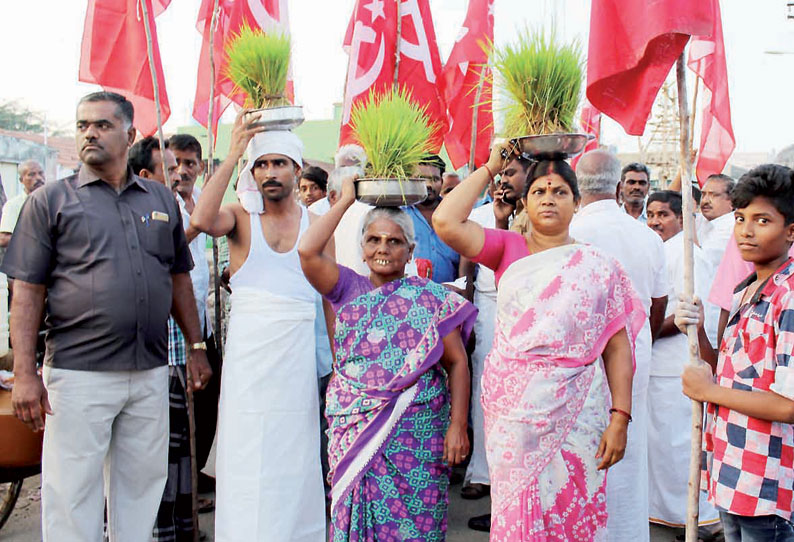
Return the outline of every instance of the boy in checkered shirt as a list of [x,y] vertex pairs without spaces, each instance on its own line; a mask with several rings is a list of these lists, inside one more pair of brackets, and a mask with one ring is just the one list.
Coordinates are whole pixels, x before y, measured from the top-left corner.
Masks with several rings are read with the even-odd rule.
[[698,367],[687,367],[682,376],[684,394],[695,400],[708,403],[704,439],[704,466],[703,489],[708,492],[709,501],[719,509],[726,541],[794,541],[793,513],[794,487],[794,381],[794,259],[789,258],[788,251],[794,241],[794,170],[778,165],[762,165],[741,177],[732,195],[736,221],[734,233],[742,258],[754,264],[755,272],[736,287],[728,323],[722,335],[719,352],[712,349],[703,328],[703,312],[700,300],[679,302],[674,322],[683,332],[688,324],[697,324],[701,358],[709,364]]

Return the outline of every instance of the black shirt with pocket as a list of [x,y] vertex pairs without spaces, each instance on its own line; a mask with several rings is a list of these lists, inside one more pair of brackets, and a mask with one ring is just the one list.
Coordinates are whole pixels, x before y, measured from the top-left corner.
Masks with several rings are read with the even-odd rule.
[[172,301],[172,274],[189,272],[193,265],[183,228],[180,211],[173,194],[163,184],[139,178],[128,169],[128,181],[120,192],[82,167],[77,175],[46,184],[27,197],[0,269],[11,278],[46,286],[46,364],[59,369],[99,371],[147,370],[167,364],[167,323]]

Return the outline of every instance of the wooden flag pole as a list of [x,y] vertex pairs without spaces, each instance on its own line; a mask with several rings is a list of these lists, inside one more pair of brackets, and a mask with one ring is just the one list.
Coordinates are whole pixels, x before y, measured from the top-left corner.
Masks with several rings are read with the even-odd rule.
[[[191,470],[191,479],[192,515],[193,537],[194,542],[199,542],[198,503],[197,488],[195,429],[193,389],[190,366],[190,360],[188,356],[184,386],[187,400]],[[157,122],[163,172],[163,176],[167,187],[171,188],[167,173],[167,167],[165,161],[165,143],[162,126],[161,107],[159,95],[159,85],[154,58],[152,34],[149,22],[147,0],[139,0],[144,20],[144,26],[147,43],[147,51],[151,74],[155,99],[156,118]]]
[[[680,157],[682,173],[681,192],[683,203],[684,253],[684,294],[690,298],[694,295],[694,266],[693,262],[694,242],[694,213],[691,180],[692,167],[690,149],[690,131],[686,81],[685,55],[683,51],[676,64],[680,131]],[[702,402],[692,401],[691,440],[685,542],[697,542],[698,536],[699,502],[703,408]],[[697,334],[697,326],[691,324],[687,329],[689,364],[695,366],[700,365]]]
[[697,104],[699,89],[700,81],[700,77],[695,77],[695,84],[692,102],[692,111],[691,109],[689,128],[690,145],[689,149],[690,153],[690,161],[691,159],[691,155],[694,148],[694,129],[697,111]]
[[402,27],[401,18],[402,20],[401,11],[401,4],[402,0],[395,0],[396,3],[397,19],[396,40],[395,45],[395,64],[393,82],[393,88],[396,92],[399,88],[399,73],[401,49],[401,33]]
[[[210,72],[210,98],[208,116],[208,160],[205,178],[209,179],[214,172],[214,151],[215,139],[213,131],[214,121],[214,111],[215,77],[216,67],[214,57],[214,35],[217,23],[219,0],[215,0],[210,25],[209,50]],[[214,337],[216,349],[218,356],[222,361],[223,352],[221,318],[221,303],[218,240],[212,236],[212,250],[214,278],[213,288],[215,301],[214,306],[214,320],[215,324]]]
[[161,106],[159,94],[159,85],[154,58],[152,34],[149,22],[149,12],[146,0],[139,0],[143,17],[145,34],[147,43],[147,52],[152,80],[154,93],[157,127],[159,143],[161,151],[161,158],[163,173],[163,178],[167,187],[171,189],[170,182],[168,178],[164,155],[165,143],[162,126],[161,111]]
[[469,163],[468,162],[469,175],[475,171],[475,157],[478,132],[478,114],[486,73],[487,67],[484,63],[481,68],[472,115],[471,134],[471,141]]

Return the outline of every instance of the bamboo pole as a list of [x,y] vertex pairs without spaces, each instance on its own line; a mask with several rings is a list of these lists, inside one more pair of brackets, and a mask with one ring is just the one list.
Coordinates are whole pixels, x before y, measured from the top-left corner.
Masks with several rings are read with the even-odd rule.
[[700,81],[700,77],[695,77],[695,84],[692,102],[692,106],[690,118],[689,129],[690,143],[689,147],[690,155],[694,149],[694,130],[697,111],[697,105]]
[[[694,293],[694,271],[693,267],[694,221],[691,180],[690,130],[686,82],[685,57],[683,51],[676,64],[680,131],[680,157],[682,173],[681,192],[683,204],[684,252],[684,293],[691,299]],[[686,526],[685,542],[696,542],[698,538],[699,503],[703,406],[700,402],[692,400],[691,437]],[[695,366],[700,364],[698,348],[697,326],[691,324],[687,329],[689,364]]]
[[486,73],[487,66],[484,63],[481,68],[472,115],[471,134],[470,156],[468,166],[469,170],[469,174],[473,173],[475,169],[475,157],[478,132],[478,114]]
[[393,88],[395,91],[399,90],[399,73],[401,50],[401,33],[402,27],[401,4],[402,0],[395,0],[396,4],[396,11],[397,23],[395,47],[395,64],[393,82]]
[[[194,542],[199,542],[198,504],[197,487],[196,454],[194,408],[193,390],[190,366],[190,356],[188,356],[186,371],[186,382],[182,382],[186,393],[188,414],[191,472],[192,529]],[[139,0],[144,20],[144,26],[147,42],[147,51],[153,85],[158,133],[161,152],[161,159],[163,171],[163,177],[167,186],[171,188],[167,173],[167,167],[165,161],[165,142],[162,127],[161,106],[159,96],[159,85],[154,58],[152,32],[149,23],[147,0]]]
[[[205,178],[209,179],[214,171],[214,151],[215,139],[213,130],[214,112],[215,77],[216,67],[214,57],[214,35],[217,23],[219,0],[215,0],[210,26],[209,49],[210,73],[211,80],[210,85],[210,99],[208,115],[208,163]],[[214,306],[214,317],[215,325],[214,338],[217,353],[221,361],[223,354],[221,317],[221,305],[219,259],[219,251],[217,238],[212,237],[212,250],[214,283],[213,288],[215,301]]]
[[159,143],[161,151],[161,158],[164,182],[169,189],[171,188],[167,173],[167,168],[164,155],[165,143],[162,126],[161,113],[161,106],[159,94],[159,85],[154,58],[152,34],[149,22],[149,12],[146,0],[139,0],[143,17],[147,46],[147,52],[152,80],[154,93],[157,127]]

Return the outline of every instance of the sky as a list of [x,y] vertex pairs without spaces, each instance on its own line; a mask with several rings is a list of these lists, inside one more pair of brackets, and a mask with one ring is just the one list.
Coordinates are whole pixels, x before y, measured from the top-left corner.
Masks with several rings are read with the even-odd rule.
[[[794,108],[791,97],[794,86],[794,19],[786,20],[786,0],[725,0],[721,1],[734,129],[738,152],[773,152],[794,142]],[[24,2],[3,2],[0,24],[0,49],[3,53],[0,102],[15,100],[34,110],[45,113],[51,126],[71,131],[76,100],[97,87],[77,81],[81,40],[87,0],[28,0]],[[333,103],[341,101],[348,57],[340,47],[355,0],[289,0],[296,96],[308,119],[331,118]],[[178,126],[193,123],[191,116],[201,38],[195,26],[200,0],[172,0],[170,7],[157,20],[160,46],[172,115],[164,129],[174,132]],[[495,0],[495,33],[497,46],[512,40],[523,27],[550,27],[553,20],[565,39],[580,39],[586,52],[590,0]],[[467,0],[430,0],[442,62],[447,58],[465,16]],[[606,120],[602,128],[602,141],[626,152],[637,150],[636,138],[626,136],[616,123]]]

